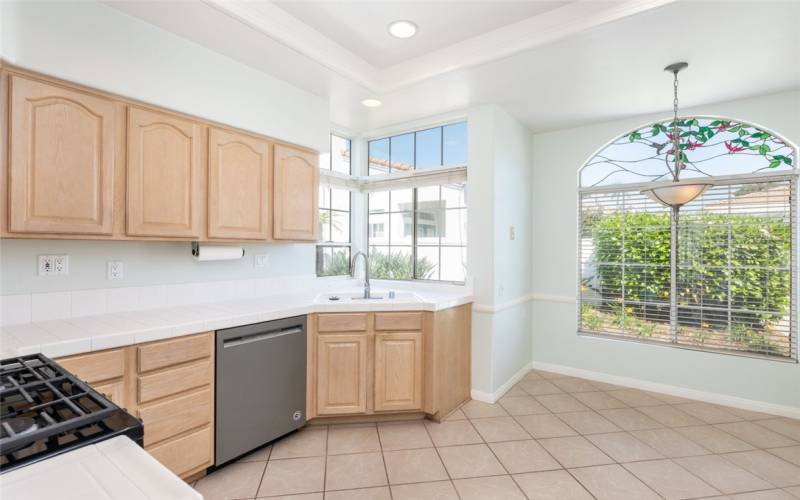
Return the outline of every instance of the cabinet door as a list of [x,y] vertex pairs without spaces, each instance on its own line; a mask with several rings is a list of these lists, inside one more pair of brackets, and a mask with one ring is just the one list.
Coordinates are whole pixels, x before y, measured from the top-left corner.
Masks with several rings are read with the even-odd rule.
[[200,237],[201,214],[203,203],[201,125],[171,115],[130,107],[128,119],[128,134],[127,231],[128,235],[196,238]]
[[265,240],[269,238],[271,189],[270,189],[271,159],[269,155],[270,143],[244,135],[212,128],[209,135],[208,208],[208,236],[212,238],[227,238]]
[[421,409],[422,405],[422,332],[398,332],[394,333],[378,333],[375,337],[375,394],[374,407],[375,411],[389,411]]
[[95,234],[111,234],[113,210],[113,179],[115,163],[115,104],[109,100],[12,75],[10,79],[10,131],[9,231],[28,233]]
[[274,209],[273,234],[275,239],[315,241],[318,239],[318,197],[319,175],[318,159],[315,154],[281,145],[274,145]]
[[318,336],[317,347],[317,414],[322,415],[332,415],[362,413],[366,411],[366,387],[367,337],[364,333],[344,335],[334,334]]

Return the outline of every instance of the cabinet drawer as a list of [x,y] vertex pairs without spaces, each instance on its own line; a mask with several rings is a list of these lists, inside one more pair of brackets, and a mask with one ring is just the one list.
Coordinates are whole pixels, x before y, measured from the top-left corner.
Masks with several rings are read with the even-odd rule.
[[59,359],[57,361],[61,366],[75,375],[80,379],[88,383],[103,381],[123,377],[125,366],[125,358],[123,349],[113,349],[115,350],[104,351]]
[[138,372],[145,372],[197,359],[205,358],[210,356],[212,344],[211,339],[211,332],[200,335],[180,338],[144,345],[138,347]]
[[361,313],[342,313],[338,314],[318,314],[317,330],[320,332],[342,332],[363,331],[367,330],[367,314]]
[[177,475],[181,475],[203,466],[210,466],[212,459],[212,433],[210,426],[177,439],[152,447],[147,450],[152,456]]
[[143,403],[205,385],[210,383],[212,378],[212,367],[209,359],[197,363],[153,374],[139,376],[138,383],[138,402]]
[[375,330],[422,330],[422,313],[414,312],[393,312],[389,313],[375,313]]
[[199,392],[179,397],[139,409],[138,413],[144,424],[144,445],[148,446],[210,422],[211,418],[213,401],[210,388]]
[[100,393],[117,405],[121,407],[125,407],[125,387],[123,379],[113,382],[98,384],[100,385],[92,385],[93,389]]

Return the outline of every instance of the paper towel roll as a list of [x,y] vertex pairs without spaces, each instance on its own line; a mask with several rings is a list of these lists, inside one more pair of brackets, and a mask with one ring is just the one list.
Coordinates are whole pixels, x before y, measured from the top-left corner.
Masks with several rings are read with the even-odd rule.
[[240,259],[244,256],[245,250],[241,247],[204,245],[192,244],[192,254],[196,260],[201,261],[231,260]]

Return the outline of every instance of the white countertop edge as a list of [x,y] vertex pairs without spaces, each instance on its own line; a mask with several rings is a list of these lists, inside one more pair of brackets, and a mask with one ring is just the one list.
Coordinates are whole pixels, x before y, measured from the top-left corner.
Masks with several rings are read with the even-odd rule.
[[115,313],[5,326],[0,329],[0,359],[38,353],[54,358],[120,347],[278,319],[316,313],[395,311],[438,311],[474,302],[471,295],[447,293],[419,293],[422,302],[380,303],[352,303],[320,304],[314,302],[318,294],[268,297]]
[[71,500],[90,498],[114,500],[158,500],[167,498],[177,500],[202,500],[202,495],[179,478],[126,436],[118,436],[99,443],[79,448],[8,472],[0,476],[0,489],[8,500],[26,500],[52,498],[60,498]]

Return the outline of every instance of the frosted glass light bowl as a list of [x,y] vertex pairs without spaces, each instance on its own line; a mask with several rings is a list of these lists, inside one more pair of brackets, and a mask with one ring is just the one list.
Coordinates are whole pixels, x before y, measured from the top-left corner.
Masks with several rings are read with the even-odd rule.
[[686,204],[692,201],[704,193],[712,184],[708,183],[676,184],[670,185],[666,185],[645,190],[640,193],[647,195],[651,199],[667,207],[678,207]]

